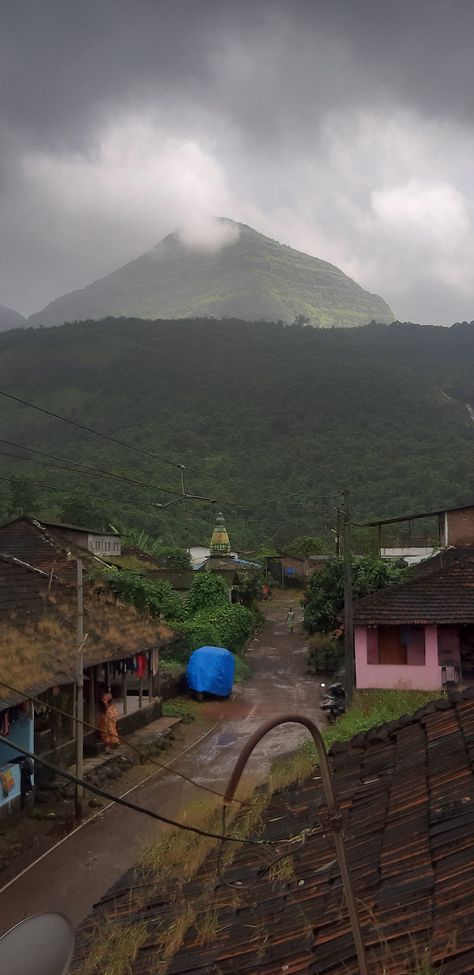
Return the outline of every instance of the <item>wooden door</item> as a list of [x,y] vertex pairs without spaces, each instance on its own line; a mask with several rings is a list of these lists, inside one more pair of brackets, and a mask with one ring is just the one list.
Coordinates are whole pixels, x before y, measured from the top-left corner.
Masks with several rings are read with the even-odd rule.
[[399,626],[383,626],[378,628],[379,652],[379,664],[394,665],[406,665],[407,661],[407,647],[401,643],[401,630]]

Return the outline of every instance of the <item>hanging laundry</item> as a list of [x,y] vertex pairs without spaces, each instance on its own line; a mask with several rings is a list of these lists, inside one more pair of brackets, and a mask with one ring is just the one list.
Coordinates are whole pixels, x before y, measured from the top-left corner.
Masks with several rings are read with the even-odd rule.
[[137,670],[136,672],[138,677],[141,678],[145,676],[147,672],[147,659],[145,654],[138,654],[136,659],[137,663]]

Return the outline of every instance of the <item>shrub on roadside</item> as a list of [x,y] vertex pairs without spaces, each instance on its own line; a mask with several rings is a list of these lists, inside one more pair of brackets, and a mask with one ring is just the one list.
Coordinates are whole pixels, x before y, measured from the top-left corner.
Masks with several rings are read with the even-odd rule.
[[239,653],[253,632],[255,625],[255,616],[251,609],[238,604],[228,604],[215,609],[208,615],[220,636],[221,645],[235,653]]
[[344,661],[344,646],[341,641],[325,635],[313,635],[309,641],[309,665],[316,673],[331,676],[335,674],[343,665]]
[[229,596],[228,589],[224,580],[221,576],[206,572],[196,574],[193,580],[191,588],[185,602],[185,610],[188,617],[193,616],[202,611],[211,610],[218,606],[224,606],[229,604]]
[[210,615],[203,612],[184,620],[170,622],[171,627],[176,629],[181,639],[173,650],[173,655],[186,662],[189,657],[190,653],[202,646],[208,645],[213,646],[220,646],[220,635]]

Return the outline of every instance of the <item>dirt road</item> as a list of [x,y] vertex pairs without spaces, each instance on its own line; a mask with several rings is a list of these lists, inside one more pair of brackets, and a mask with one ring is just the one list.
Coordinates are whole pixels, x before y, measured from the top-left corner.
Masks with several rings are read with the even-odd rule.
[[[300,624],[291,635],[285,624],[287,601],[266,607],[267,622],[250,647],[249,659],[253,676],[239,688],[231,701],[202,704],[210,717],[220,721],[218,728],[178,762],[177,768],[198,782],[220,790],[224,788],[236,758],[244,742],[264,719],[291,709],[321,719],[317,681],[306,675],[306,653]],[[115,805],[62,841],[56,848],[0,892],[0,934],[27,915],[52,909],[64,913],[77,925],[101,896],[137,859],[143,847],[155,837],[161,828],[159,823]],[[136,789],[130,797],[134,802],[179,819],[190,802],[205,797],[206,793],[168,771],[153,777]],[[287,725],[274,730],[258,745],[248,769],[253,775],[264,778],[276,757],[289,753],[305,738],[306,732],[295,725]]]

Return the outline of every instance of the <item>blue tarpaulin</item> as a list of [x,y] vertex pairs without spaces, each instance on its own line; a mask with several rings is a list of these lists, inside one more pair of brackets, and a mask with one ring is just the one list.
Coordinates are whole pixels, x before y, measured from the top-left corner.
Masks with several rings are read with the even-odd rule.
[[232,689],[235,669],[235,662],[233,654],[226,649],[212,646],[203,646],[192,653],[187,668],[187,681],[190,689],[199,693],[207,692],[218,696],[225,697],[229,695]]

